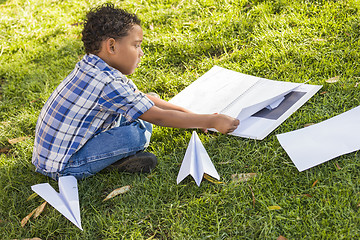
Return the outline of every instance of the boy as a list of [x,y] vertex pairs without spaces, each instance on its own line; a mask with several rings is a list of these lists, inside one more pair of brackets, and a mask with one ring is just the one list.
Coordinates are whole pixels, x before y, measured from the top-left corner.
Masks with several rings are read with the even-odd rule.
[[34,149],[32,161],[37,171],[56,180],[61,176],[72,175],[79,179],[92,175],[109,166],[120,171],[137,172],[150,172],[156,165],[157,159],[154,155],[143,151],[149,143],[152,130],[151,123],[161,126],[181,128],[214,128],[223,133],[229,133],[237,128],[239,120],[220,114],[195,114],[185,109],[169,103],[157,97],[140,92],[131,80],[125,76],[133,73],[140,63],[140,59],[144,54],[141,48],[143,37],[140,21],[135,14],[131,14],[110,4],[105,4],[88,12],[82,33],[82,39],[86,53],[82,60],[77,63],[74,70],[64,79],[51,95],[45,104],[39,116],[36,128]]

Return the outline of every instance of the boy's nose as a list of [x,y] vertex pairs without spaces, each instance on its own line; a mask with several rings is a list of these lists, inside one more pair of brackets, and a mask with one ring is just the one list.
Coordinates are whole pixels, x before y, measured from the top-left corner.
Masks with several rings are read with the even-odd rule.
[[144,53],[142,49],[140,47],[139,55],[140,57],[144,56]]

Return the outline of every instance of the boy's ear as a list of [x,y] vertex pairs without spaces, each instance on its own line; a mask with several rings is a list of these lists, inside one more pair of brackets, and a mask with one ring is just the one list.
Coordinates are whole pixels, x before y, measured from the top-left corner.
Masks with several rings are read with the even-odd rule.
[[114,38],[107,38],[109,39],[105,40],[106,41],[105,44],[106,51],[110,54],[114,54],[115,52],[115,44],[116,42]]

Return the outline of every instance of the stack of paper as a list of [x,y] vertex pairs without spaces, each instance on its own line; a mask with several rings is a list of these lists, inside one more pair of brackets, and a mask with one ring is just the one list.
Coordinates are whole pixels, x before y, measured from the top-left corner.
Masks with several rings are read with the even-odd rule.
[[240,120],[240,126],[231,134],[237,136],[261,140],[265,137],[285,120],[317,92],[321,86],[287,82],[275,81],[244,74],[233,71],[215,66],[182,91],[172,99],[169,102],[186,108],[196,113],[203,114],[222,113]]

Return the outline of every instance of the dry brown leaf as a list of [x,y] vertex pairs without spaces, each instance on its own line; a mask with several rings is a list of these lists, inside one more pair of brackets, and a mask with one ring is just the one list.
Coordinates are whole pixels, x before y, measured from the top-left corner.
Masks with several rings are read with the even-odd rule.
[[5,154],[9,152],[10,148],[9,146],[4,146],[6,147],[0,148],[0,153],[4,153]]
[[268,210],[279,210],[282,208],[279,206],[270,206],[266,208],[268,208]]
[[340,77],[339,75],[334,77],[333,77],[329,79],[325,80],[325,82],[330,83],[335,83],[339,81]]
[[232,161],[227,161],[225,162],[221,162],[217,163],[222,165],[232,163]]
[[317,180],[312,184],[312,188],[317,184],[318,180]]
[[337,162],[335,162],[337,169],[340,170],[342,169]]
[[43,211],[45,206],[47,202],[46,201],[43,203],[35,209],[29,214],[24,218],[21,221],[21,225],[23,228],[31,217],[32,216],[34,217],[32,218],[37,218],[42,212]]
[[109,200],[110,199],[120,194],[123,194],[130,190],[131,186],[127,185],[125,186],[124,186],[120,188],[118,188],[114,190],[109,194],[107,196],[103,201]]
[[37,218],[43,211],[47,203],[46,201],[43,203],[35,209],[35,214],[34,212],[33,218]]
[[276,239],[279,240],[289,240],[287,238],[281,235]]
[[249,180],[257,175],[256,173],[241,173],[239,174],[232,174],[232,176],[231,177],[233,182],[245,182]]
[[256,202],[254,193],[250,185],[248,184],[249,187],[251,191],[252,196],[253,206],[255,209],[255,202]]
[[33,210],[33,211],[21,220],[21,225],[23,228],[34,213],[35,213],[36,209]]
[[322,95],[323,95],[327,93],[327,91],[324,91],[319,94]]
[[304,127],[308,127],[309,126],[314,125],[314,123],[308,123],[304,125]]
[[357,207],[360,207],[360,201],[357,205]]
[[207,174],[204,174],[204,178],[209,181],[216,184],[226,184],[223,182],[219,181],[212,177]]
[[24,137],[20,137],[12,139],[8,139],[8,142],[12,145],[17,143],[23,141],[29,137],[27,136],[22,136]]

